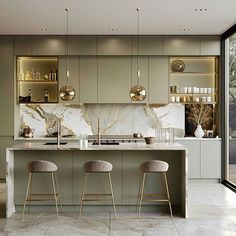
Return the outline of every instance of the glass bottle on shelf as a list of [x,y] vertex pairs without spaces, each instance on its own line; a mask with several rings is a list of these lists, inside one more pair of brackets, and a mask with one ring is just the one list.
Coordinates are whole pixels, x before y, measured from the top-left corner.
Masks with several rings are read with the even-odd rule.
[[39,68],[36,73],[36,80],[41,80],[41,73],[39,72]]
[[35,73],[32,67],[30,74],[30,80],[35,80]]
[[31,102],[32,98],[32,92],[30,87],[28,90],[28,102]]
[[53,71],[51,70],[49,74],[49,81],[53,81]]
[[19,78],[19,80],[23,81],[25,79],[24,76],[25,76],[23,70],[24,69],[20,69]]
[[47,89],[45,89],[44,92],[44,102],[49,102],[49,93]]
[[29,70],[27,70],[25,75],[25,79],[23,80],[30,80],[30,75]]

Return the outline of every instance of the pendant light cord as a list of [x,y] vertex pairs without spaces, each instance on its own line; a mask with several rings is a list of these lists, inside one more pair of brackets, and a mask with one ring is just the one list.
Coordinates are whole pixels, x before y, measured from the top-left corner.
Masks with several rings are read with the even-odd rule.
[[68,31],[69,25],[68,23],[69,19],[69,8],[67,8],[65,9],[66,13],[66,35],[67,33],[66,42],[66,84],[68,85],[69,74],[68,67],[68,44],[69,30]]
[[139,85],[140,79],[140,69],[139,69],[140,67],[139,62],[140,64],[139,59],[139,27],[140,29],[139,25],[140,9],[140,8],[135,9],[137,10],[137,32],[138,36],[137,43],[138,50],[137,57],[137,85]]

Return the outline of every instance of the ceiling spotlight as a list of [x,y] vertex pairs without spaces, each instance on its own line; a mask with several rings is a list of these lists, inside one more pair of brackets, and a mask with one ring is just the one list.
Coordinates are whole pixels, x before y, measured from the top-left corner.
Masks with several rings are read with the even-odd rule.
[[186,32],[192,30],[189,28],[180,28],[179,31],[181,31]]
[[108,31],[115,32],[115,31],[119,31],[119,29],[117,28],[109,28]]
[[50,28],[41,28],[41,31],[46,32],[52,31],[52,29]]
[[209,9],[205,8],[195,8],[194,11],[197,12],[205,12]]

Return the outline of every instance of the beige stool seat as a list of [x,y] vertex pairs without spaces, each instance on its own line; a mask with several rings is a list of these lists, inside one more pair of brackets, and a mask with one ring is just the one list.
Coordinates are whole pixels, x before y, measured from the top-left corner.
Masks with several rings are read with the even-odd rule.
[[149,160],[151,161],[147,161],[141,164],[139,168],[141,172],[151,172],[149,173],[158,172],[167,172],[169,167],[169,164],[167,162],[156,160]]
[[[169,168],[169,164],[166,162],[158,160],[149,160],[151,161],[142,162],[144,163],[140,164],[139,169],[140,170],[142,175],[140,179],[139,191],[138,196],[137,202],[137,206],[139,206],[138,216],[140,216],[141,209],[142,203],[143,201],[150,202],[168,202],[171,216],[172,219],[173,217],[170,198],[168,184],[167,180],[167,176],[166,174]],[[165,193],[164,198],[161,194],[153,193],[144,193],[144,189],[146,176],[149,173],[159,173],[163,175],[164,176],[164,180],[166,191],[166,195]]]
[[[83,208],[83,202],[86,201],[99,201],[108,199],[105,197],[108,196],[109,196],[112,201],[113,208],[115,217],[116,219],[116,211],[114,197],[112,185],[111,176],[111,172],[113,167],[112,164],[106,161],[100,160],[92,160],[94,161],[89,161],[85,163],[84,162],[83,168],[85,172],[85,175],[83,189],[81,196],[81,202],[80,204],[79,219],[81,215]],[[111,193],[89,193],[91,194],[85,193],[87,181],[87,179],[89,172],[90,174],[94,173],[98,173],[100,174],[104,173],[108,175],[110,189]]]
[[[30,202],[33,201],[43,201],[54,200],[57,214],[58,219],[59,218],[58,209],[58,201],[61,209],[61,206],[59,190],[58,184],[55,172],[59,169],[58,168],[54,163],[48,161],[42,160],[35,160],[37,161],[32,161],[27,164],[28,172],[29,170],[29,175],[26,193],[23,210],[22,216],[22,220],[24,218],[25,208],[27,203],[28,203],[28,207],[30,206]],[[31,193],[32,191],[32,180],[33,174],[37,174],[35,173],[42,174],[51,174],[52,181],[53,193],[47,194]]]
[[40,160],[36,160],[38,161],[33,161],[28,163],[28,170],[29,172],[38,173],[42,173],[53,172],[57,171],[58,168],[57,167],[54,163],[48,161]]
[[112,164],[106,161],[99,160],[95,160],[93,161],[89,161],[85,163],[84,162],[83,168],[85,172],[111,172],[113,167]]

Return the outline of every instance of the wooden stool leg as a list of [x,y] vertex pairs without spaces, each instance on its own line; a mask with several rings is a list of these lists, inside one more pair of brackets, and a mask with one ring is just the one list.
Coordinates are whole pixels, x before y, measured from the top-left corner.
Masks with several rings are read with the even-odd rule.
[[53,191],[55,203],[57,215],[58,220],[59,218],[58,209],[57,196],[55,183],[54,178],[54,174],[52,171],[52,179]]
[[86,187],[87,177],[87,173],[86,171],[85,175],[83,189],[81,197],[80,209],[79,214],[79,220],[82,213],[83,207],[84,195]]
[[166,173],[164,173],[165,184],[166,188],[167,195],[169,206],[171,217],[173,219],[172,207],[171,206],[170,197],[168,185]]
[[30,172],[29,174],[27,188],[25,198],[23,210],[22,215],[22,219],[23,221],[25,211],[26,203],[28,199],[30,185],[31,181],[32,173]]
[[116,210],[115,204],[113,191],[111,178],[110,171],[108,174],[110,187],[112,199],[113,208],[115,217],[115,219],[117,219]]
[[61,201],[59,188],[57,178],[56,173],[54,173],[54,177],[56,185],[56,190],[58,194],[58,199],[61,212],[62,212],[62,205]]
[[143,197],[144,187],[145,181],[145,177],[146,173],[144,172],[142,176],[141,189],[141,193],[139,206],[138,217],[140,217],[141,208]]

